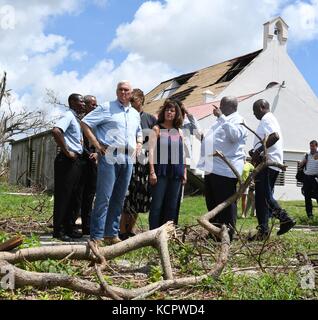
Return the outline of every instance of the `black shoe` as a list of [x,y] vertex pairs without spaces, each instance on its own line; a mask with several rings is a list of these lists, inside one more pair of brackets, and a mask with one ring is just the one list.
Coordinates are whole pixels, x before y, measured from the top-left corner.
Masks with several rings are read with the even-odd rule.
[[127,234],[128,238],[136,236],[136,234],[132,232],[128,232]]
[[126,233],[121,233],[117,236],[123,241],[126,240],[131,237],[135,236],[136,234],[132,232],[128,232]]
[[82,228],[82,232],[83,236],[88,235],[90,235],[90,230],[87,228]]
[[129,238],[128,233],[119,233],[118,238],[119,236],[120,240],[124,241],[128,239]]
[[62,232],[54,232],[53,234],[53,238],[57,239],[64,242],[70,241],[70,237],[65,234]]
[[268,239],[269,237],[269,233],[268,231],[264,231],[259,228],[258,229],[257,233],[253,235],[249,235],[247,239],[249,242],[256,241],[264,241]]
[[75,232],[79,232],[82,228],[82,225],[80,225],[76,224],[72,226],[72,230],[77,231]]
[[285,220],[280,222],[280,228],[278,232],[277,231],[277,235],[281,235],[287,232],[291,229],[296,225],[296,221],[294,220],[289,217],[288,216]]
[[313,219],[313,215],[314,214],[310,213],[308,215],[307,213],[308,219]]
[[287,212],[283,209],[282,209],[272,213],[274,217],[279,219],[280,223],[280,228],[278,232],[277,231],[277,235],[281,235],[287,232],[296,225],[296,221],[289,217]]
[[78,232],[74,230],[70,232],[67,232],[66,235],[71,238],[76,239],[82,238],[82,233]]

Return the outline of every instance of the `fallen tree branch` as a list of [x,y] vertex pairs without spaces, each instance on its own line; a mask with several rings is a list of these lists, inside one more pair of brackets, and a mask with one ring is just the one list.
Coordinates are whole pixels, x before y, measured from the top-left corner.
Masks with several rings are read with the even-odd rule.
[[[108,293],[99,285],[90,281],[66,275],[50,273],[29,272],[16,267],[4,260],[0,260],[0,275],[2,276],[7,275],[6,270],[10,270],[14,276],[14,288],[29,286],[41,289],[46,289],[58,287],[62,287],[86,294],[90,295],[110,297]],[[201,276],[195,276],[169,280],[162,280],[158,282],[150,284],[140,288],[134,289],[126,289],[112,286],[108,286],[116,295],[122,299],[132,299],[138,297],[147,296],[157,291],[164,291],[170,289],[177,289],[197,284],[208,277],[218,278],[224,268],[226,261],[225,256],[227,256],[228,252],[223,252],[222,248],[217,262],[209,273]]]
[[104,279],[101,271],[101,267],[96,264],[95,263],[95,267],[96,273],[98,277],[102,287],[107,296],[108,296],[115,300],[124,300],[116,294],[110,287]]
[[99,250],[93,241],[89,240],[87,242],[90,248],[98,260],[100,265],[104,268],[106,265],[107,264],[106,261],[105,257],[100,254]]
[[[16,252],[0,252],[0,260],[5,260],[11,263],[16,263],[21,262],[26,259],[26,260],[31,261],[46,260],[47,258],[55,260],[60,260],[67,256],[70,252],[74,251],[73,260],[87,260],[91,261],[95,258],[88,245],[64,245],[51,247],[53,246],[30,248],[22,249]],[[100,252],[108,261],[116,257],[138,249],[143,247],[150,246],[156,247],[158,241],[157,234],[162,228],[166,228],[167,223],[159,228],[139,234],[134,237],[113,245],[112,246],[100,247]]]
[[[168,235],[167,228],[160,230],[158,234],[158,242],[157,240],[158,245],[158,249],[160,253],[160,257],[162,266],[164,273],[164,278],[167,279],[173,279],[173,275],[172,270],[170,258],[168,247],[168,241],[169,237]],[[170,232],[174,231],[174,227],[173,229],[169,230]],[[174,225],[170,225],[170,229],[172,226]]]

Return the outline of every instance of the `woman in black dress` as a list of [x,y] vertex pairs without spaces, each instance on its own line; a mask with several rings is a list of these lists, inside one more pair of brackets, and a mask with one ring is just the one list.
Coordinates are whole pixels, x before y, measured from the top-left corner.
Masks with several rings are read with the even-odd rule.
[[[139,156],[134,166],[127,196],[125,200],[123,212],[121,216],[120,227],[120,233],[119,237],[123,240],[135,235],[133,230],[139,213],[145,213],[149,211],[151,200],[151,195],[148,182],[149,172],[149,167],[146,161],[148,155],[145,149],[143,148],[141,156]],[[145,98],[142,90],[138,89],[134,89],[132,93],[131,104],[140,114],[141,120],[141,125],[143,132],[144,140],[144,144],[148,141],[148,137],[153,126],[157,123],[157,119],[150,114],[143,111],[143,106]]]

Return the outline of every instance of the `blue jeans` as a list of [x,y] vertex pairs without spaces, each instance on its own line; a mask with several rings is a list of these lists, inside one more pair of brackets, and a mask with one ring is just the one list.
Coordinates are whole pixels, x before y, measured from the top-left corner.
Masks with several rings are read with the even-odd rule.
[[156,185],[151,186],[152,200],[150,208],[149,219],[149,228],[154,229],[159,227],[168,221],[177,221],[179,193],[181,188],[182,182],[180,177],[175,177],[157,176],[158,180]]
[[121,164],[108,164],[104,157],[99,157],[97,173],[96,197],[93,211],[91,217],[90,234],[92,239],[102,239],[106,236],[112,237],[118,235],[119,223],[125,197],[129,184],[132,172],[132,164],[127,163]]
[[282,210],[278,203],[273,196],[274,190],[274,186],[279,172],[274,170],[270,168],[266,168],[258,174],[255,178],[255,202],[256,214],[258,221],[259,226],[262,232],[269,232],[268,222],[270,217],[272,217],[272,212]]

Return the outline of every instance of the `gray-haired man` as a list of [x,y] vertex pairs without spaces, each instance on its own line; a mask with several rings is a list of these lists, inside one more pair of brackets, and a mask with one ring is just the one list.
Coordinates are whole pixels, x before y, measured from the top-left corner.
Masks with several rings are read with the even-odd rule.
[[117,96],[117,100],[109,102],[102,106],[99,106],[82,119],[82,127],[85,135],[95,147],[99,154],[97,174],[96,199],[91,218],[91,222],[90,235],[93,240],[99,241],[104,239],[109,244],[113,244],[121,241],[118,237],[119,221],[125,197],[129,184],[132,172],[132,162],[130,158],[130,154],[134,153],[136,148],[141,149],[143,140],[140,122],[140,115],[130,104],[132,88],[128,81],[123,81],[118,83],[116,92]]

